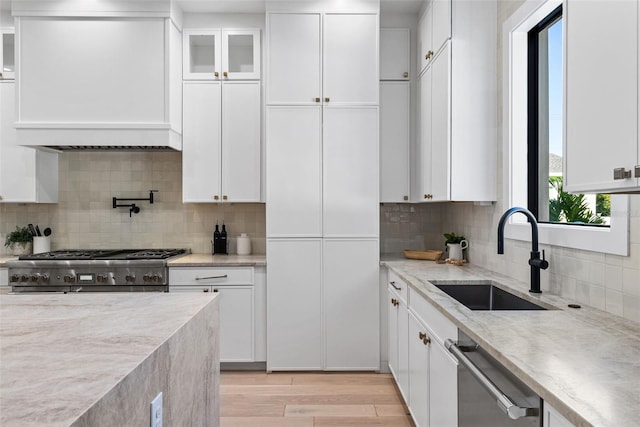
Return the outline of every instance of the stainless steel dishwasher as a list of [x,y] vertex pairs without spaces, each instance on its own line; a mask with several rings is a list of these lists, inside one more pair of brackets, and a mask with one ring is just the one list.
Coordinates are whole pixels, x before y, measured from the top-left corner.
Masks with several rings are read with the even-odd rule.
[[458,427],[482,427],[523,426],[540,427],[542,423],[541,411],[542,401],[540,397],[479,346],[465,334],[459,330],[457,342],[446,340],[445,345],[458,361]]

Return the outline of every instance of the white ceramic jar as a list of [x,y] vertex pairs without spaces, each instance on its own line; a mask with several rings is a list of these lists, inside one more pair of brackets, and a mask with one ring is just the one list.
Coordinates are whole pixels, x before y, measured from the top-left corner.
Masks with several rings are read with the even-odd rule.
[[237,254],[240,255],[250,255],[251,251],[251,241],[249,236],[245,233],[241,233],[241,235],[237,237]]

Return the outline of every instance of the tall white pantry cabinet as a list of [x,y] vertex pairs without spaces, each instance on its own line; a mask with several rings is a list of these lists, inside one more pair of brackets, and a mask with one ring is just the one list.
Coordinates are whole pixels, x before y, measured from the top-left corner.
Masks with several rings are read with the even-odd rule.
[[379,237],[378,123],[379,119],[378,45],[379,11],[376,4],[375,9],[359,10],[273,10],[267,11],[266,50],[266,148],[267,280],[269,287],[267,298],[267,370],[379,370],[379,295],[378,291]]

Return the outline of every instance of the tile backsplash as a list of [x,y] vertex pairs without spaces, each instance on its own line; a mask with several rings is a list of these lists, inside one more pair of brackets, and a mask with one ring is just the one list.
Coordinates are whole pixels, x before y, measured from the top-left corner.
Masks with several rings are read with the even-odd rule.
[[[252,241],[252,253],[265,254],[265,205],[261,203],[182,204],[182,169],[181,154],[176,152],[66,152],[60,155],[59,166],[59,202],[55,204],[0,204],[0,238],[3,244],[7,233],[20,226],[30,223],[52,228],[52,250],[74,248],[142,248],[179,247],[189,248],[195,253],[211,253],[212,234],[216,223],[225,223],[229,236],[230,253],[235,253],[236,237],[244,232],[250,236]],[[147,198],[151,189],[156,190],[154,205],[144,201],[136,203],[141,209],[140,213],[129,216],[129,208],[112,208],[112,198]]]
[[417,250],[424,250],[428,249],[439,250],[444,249],[444,239],[441,228],[443,204],[409,204],[381,203],[380,208],[380,251],[384,254],[396,254],[406,249]]

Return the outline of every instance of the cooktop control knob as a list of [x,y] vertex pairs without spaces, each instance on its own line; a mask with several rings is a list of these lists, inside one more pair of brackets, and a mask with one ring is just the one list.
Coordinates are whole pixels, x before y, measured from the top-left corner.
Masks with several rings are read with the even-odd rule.
[[41,281],[44,282],[49,282],[50,280],[50,276],[48,274],[45,274],[41,275]]
[[30,280],[30,276],[26,274],[25,274],[21,276],[21,282],[28,282]]
[[16,274],[12,274],[14,275],[11,275],[10,281],[13,282],[19,282],[20,280],[20,276]]
[[38,274],[32,274],[30,278],[30,281],[33,282],[38,282],[40,278],[40,275]]
[[154,274],[153,277],[153,281],[156,282],[162,282],[162,275],[160,274]]
[[152,281],[152,274],[148,273],[143,275],[143,280],[144,282],[148,282]]
[[132,274],[128,274],[130,275],[126,275],[125,279],[127,283],[128,282],[135,282],[135,280],[136,276]]

